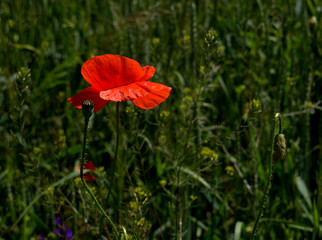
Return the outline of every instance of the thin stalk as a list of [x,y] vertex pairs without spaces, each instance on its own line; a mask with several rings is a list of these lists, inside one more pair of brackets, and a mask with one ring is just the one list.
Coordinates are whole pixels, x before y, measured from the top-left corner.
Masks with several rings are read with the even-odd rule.
[[83,169],[84,167],[84,161],[86,149],[86,142],[87,130],[88,126],[89,118],[85,118],[84,137],[83,144],[83,148],[81,161],[81,165],[80,172],[81,180],[86,189],[91,196],[97,207],[102,214],[111,225],[116,236],[118,239],[118,232],[116,227],[112,221],[105,212],[98,201],[93,193],[89,187],[84,179]]
[[[262,216],[266,201],[269,196],[269,191],[271,187],[272,174],[273,168],[273,161],[274,145],[274,141],[276,134],[280,134],[282,129],[281,117],[281,113],[276,113],[274,118],[273,125],[271,140],[271,149],[270,156],[269,173],[265,189],[263,198],[260,205],[260,209],[258,213],[252,233],[251,238],[249,239],[253,240],[255,238],[259,223],[262,217]],[[278,130],[276,129],[278,124]]]
[[[112,167],[112,174],[109,187],[108,193],[106,199],[105,198],[104,209],[108,208],[107,207],[108,203],[111,192],[113,182],[115,173],[116,163],[117,158],[118,154],[119,140],[119,102],[117,102],[116,109],[116,144],[115,149],[113,162]],[[102,240],[102,229],[103,219],[103,215],[102,215],[100,220],[99,229],[99,239]]]

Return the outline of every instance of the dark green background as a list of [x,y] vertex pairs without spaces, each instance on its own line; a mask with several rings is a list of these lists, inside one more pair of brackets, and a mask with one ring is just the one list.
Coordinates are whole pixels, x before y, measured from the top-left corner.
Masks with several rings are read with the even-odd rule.
[[[115,181],[108,212],[115,223],[125,227],[132,240],[134,231],[143,239],[180,239],[180,221],[182,221],[182,239],[247,239],[253,226],[267,177],[269,158],[271,124],[275,112],[283,114],[283,129],[287,142],[287,157],[275,166],[270,199],[266,206],[261,227],[258,232],[259,239],[317,239],[322,236],[321,217],[321,188],[322,178],[321,155],[321,104],[322,4],[319,0],[258,1],[216,0],[210,1],[176,0],[62,1],[0,0],[0,230],[1,239],[38,239],[39,234],[46,236],[55,229],[54,216],[60,216],[73,231],[74,239],[96,239],[100,215],[78,180],[64,180],[62,185],[46,190],[53,183],[73,172],[81,152],[83,121],[81,112],[68,103],[66,99],[88,86],[80,74],[81,64],[91,57],[109,53],[130,57],[144,65],[152,65],[157,69],[152,81],[165,84],[173,89],[168,99],[154,110],[140,110],[130,102],[121,102],[121,141]],[[115,103],[109,103],[95,115],[88,136],[88,160],[93,161],[98,169],[96,181],[90,184],[100,202],[104,201],[109,181],[115,143]],[[111,228],[106,224],[103,235],[110,239]],[[32,202],[39,194],[44,194],[36,201]],[[30,210],[22,214],[29,204]],[[245,182],[252,188],[247,190]]]

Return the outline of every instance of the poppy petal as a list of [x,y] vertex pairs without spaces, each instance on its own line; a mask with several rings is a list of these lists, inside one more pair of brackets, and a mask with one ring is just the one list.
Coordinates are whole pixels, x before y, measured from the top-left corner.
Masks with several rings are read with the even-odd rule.
[[151,91],[146,95],[133,100],[132,101],[136,106],[142,109],[150,109],[154,108],[167,99],[169,95],[172,88],[170,87],[164,86],[166,85],[151,82],[147,82],[150,88],[151,86]]
[[154,74],[155,70],[153,66],[147,66],[142,68],[138,62],[132,59],[123,56],[106,54],[107,55],[103,55],[91,58],[84,63],[82,67],[81,72],[85,80],[93,86],[102,91],[105,90],[122,86],[136,82],[145,81],[151,78]]
[[144,82],[143,84],[141,83],[134,83],[119,87],[110,89],[105,91],[101,91],[100,93],[100,97],[105,100],[110,101],[115,101],[117,102],[129,100],[133,100],[137,98],[142,97],[148,94],[151,90],[149,87],[145,86],[148,82]]
[[[147,109],[153,108],[165,100],[168,96],[171,88],[161,84],[152,82],[138,82],[119,87],[100,92],[100,97],[105,100],[110,101],[115,101],[117,102],[129,100],[133,101],[137,99],[141,99],[142,97],[149,96],[145,99],[140,100],[148,103],[145,103],[151,105],[142,108]],[[153,105],[151,101],[155,103]],[[149,98],[151,98],[149,103]]]
[[101,99],[99,95],[100,91],[93,87],[89,87],[87,88],[75,95],[69,98],[68,97],[68,102],[72,104],[75,107],[81,109],[82,107],[82,102],[86,100],[90,100],[94,102],[94,112],[96,112],[100,110],[108,101]]
[[[95,171],[95,167],[93,162],[91,161],[86,161],[84,164],[84,168],[82,169],[86,170],[90,170]],[[95,176],[94,176],[89,173],[84,173],[83,176],[85,181],[95,181]],[[78,165],[76,171],[80,171],[80,165]]]
[[94,170],[93,171],[95,170],[95,166],[93,162],[91,161],[86,161],[84,164],[84,169]]

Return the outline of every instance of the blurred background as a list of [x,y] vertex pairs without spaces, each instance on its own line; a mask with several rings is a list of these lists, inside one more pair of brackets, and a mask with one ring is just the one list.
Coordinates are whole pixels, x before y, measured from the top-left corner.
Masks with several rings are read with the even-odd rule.
[[[105,1],[93,0],[71,1],[45,0],[0,0],[0,233],[0,239],[67,239],[67,234],[62,230],[61,237],[55,233],[58,216],[71,231],[74,239],[97,239],[100,215],[79,180],[76,169],[80,159],[84,122],[81,112],[68,103],[66,99],[90,85],[80,75],[81,64],[91,57],[106,54],[117,54],[137,60],[142,66],[151,65],[157,69],[152,81],[173,87],[169,98],[154,110],[140,110],[129,101],[120,103],[120,146],[113,189],[107,212],[114,222],[127,230],[128,239],[135,239],[135,233],[142,239],[246,239],[250,236],[268,176],[272,121],[275,113],[280,112],[283,117],[283,129],[287,142],[286,158],[274,166],[272,186],[258,233],[258,239],[317,239],[322,237],[322,226],[321,105],[322,3],[317,0],[260,1],[214,0],[133,0]],[[96,165],[95,180],[89,184],[100,202],[104,202],[109,184],[116,139],[116,103],[109,103],[92,117],[88,134],[88,159]],[[106,222],[103,228],[104,239],[112,239],[112,230]]]

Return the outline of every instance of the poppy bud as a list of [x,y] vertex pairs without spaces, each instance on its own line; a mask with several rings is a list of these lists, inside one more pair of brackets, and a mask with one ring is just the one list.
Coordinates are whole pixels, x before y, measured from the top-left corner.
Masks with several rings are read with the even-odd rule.
[[90,100],[86,100],[82,102],[82,112],[85,119],[89,119],[92,115],[94,107],[94,102]]
[[284,134],[277,134],[274,139],[273,159],[274,164],[278,163],[281,160],[285,157],[286,147],[286,142]]

